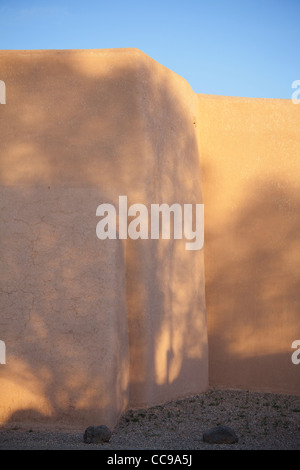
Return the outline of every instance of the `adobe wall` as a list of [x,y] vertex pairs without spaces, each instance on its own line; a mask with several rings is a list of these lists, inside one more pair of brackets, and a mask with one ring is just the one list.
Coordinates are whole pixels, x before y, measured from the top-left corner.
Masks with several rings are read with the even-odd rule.
[[[299,255],[300,107],[287,100],[267,100],[203,95],[195,94],[186,81],[136,49],[80,51],[0,51],[0,79],[6,83],[6,104],[0,106],[1,266],[1,296],[0,339],[6,344],[6,364],[0,364],[0,422],[32,422],[63,425],[104,424],[113,427],[126,407],[145,406],[204,391],[210,386],[299,394],[298,368],[291,362],[291,343],[299,337]],[[186,251],[184,240],[99,240],[96,235],[96,208],[103,203],[111,203],[118,209],[118,197],[127,194],[128,204],[187,204],[205,203],[205,246],[200,251]]]
[[6,365],[0,365],[0,423],[35,421],[39,423],[67,425],[104,424],[113,427],[126,407],[152,404],[206,390],[208,386],[208,372],[203,250],[187,252],[184,240],[99,240],[96,236],[96,206],[108,202],[118,208],[119,195],[128,195],[128,204],[181,203],[202,203],[197,125],[198,102],[195,94],[184,80],[135,49],[80,51],[0,51],[1,79],[6,83],[6,104],[0,106],[1,262],[1,298],[0,339],[6,343]]
[[205,204],[205,271],[209,348],[209,374],[211,386],[300,394],[299,367],[291,362],[292,342],[300,337],[300,212],[300,106],[293,104],[291,100],[234,98],[218,96],[199,95],[199,124],[203,195]]

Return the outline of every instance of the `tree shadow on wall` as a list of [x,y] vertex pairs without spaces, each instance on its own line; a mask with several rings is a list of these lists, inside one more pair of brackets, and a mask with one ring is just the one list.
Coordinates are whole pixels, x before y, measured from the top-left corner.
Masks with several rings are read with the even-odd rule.
[[[174,240],[171,233],[171,240],[128,240],[126,245],[127,297],[131,363],[130,378],[130,403],[135,406],[158,402],[206,390],[208,378],[207,361],[207,346],[204,287],[203,251],[186,251],[185,240]],[[192,94],[176,82],[178,98],[174,89],[173,77],[168,74],[150,73],[146,69],[143,76],[141,95],[146,98],[142,108],[147,110],[144,116],[144,125],[147,138],[145,151],[150,163],[150,170],[145,187],[144,196],[146,203],[165,203],[194,204],[202,202],[201,185],[201,170],[197,137],[195,128],[197,111],[192,112],[194,104],[188,103],[180,95],[183,90]]]
[[[204,316],[202,253],[187,252],[177,243],[142,241],[124,243],[112,240],[100,241],[95,235],[97,205],[108,202],[117,206],[119,195],[127,194],[129,202],[200,203],[199,185],[193,177],[199,170],[198,152],[193,125],[181,103],[170,91],[168,80],[150,84],[153,93],[157,94],[147,122],[140,119],[141,95],[132,84],[136,84],[137,66],[123,59],[118,67],[98,69],[80,62],[80,56],[49,52],[26,65],[27,56],[19,68],[20,57],[13,54],[7,60],[4,79],[12,91],[1,122],[4,137],[2,141],[0,176],[7,203],[2,209],[2,287],[3,311],[1,330],[7,345],[7,366],[2,377],[7,385],[4,392],[9,403],[9,389],[18,397],[9,407],[12,420],[34,420],[67,424],[93,423],[96,419],[107,425],[113,425],[128,401],[129,393],[137,402],[141,397],[134,392],[136,381],[141,387],[143,400],[163,400],[173,383],[171,394],[188,392],[188,380],[199,371],[199,385],[206,372],[206,336]],[[145,131],[151,132],[152,125],[159,139],[145,147]],[[171,133],[167,137],[160,128],[167,118]],[[127,319],[129,327],[130,353],[126,352]],[[142,347],[146,347],[140,367],[139,358]],[[166,364],[161,371],[157,371],[160,359]],[[127,380],[128,359],[130,372],[129,385]],[[203,339],[196,335],[203,327]],[[168,117],[161,111],[163,107],[168,109]],[[136,163],[142,149],[143,160]],[[145,190],[145,175],[150,176]],[[196,281],[191,284],[191,277],[196,274]],[[139,301],[140,292],[146,308]],[[149,160],[145,157],[148,151],[152,152]],[[114,373],[114,386],[110,380]]]
[[[300,305],[299,288],[300,282],[299,259],[300,247],[298,234],[300,229],[299,209],[300,201],[300,194],[298,190],[289,188],[283,180],[257,179],[243,193],[248,195],[246,199],[238,203],[239,210],[234,212],[227,210],[228,217],[216,222],[216,205],[219,194],[214,199],[206,201],[205,254],[207,316],[208,321],[210,385],[226,387],[299,394],[299,386],[296,367],[291,363],[291,342],[299,336],[299,311]],[[211,170],[207,164],[204,170],[204,188],[213,190]]]

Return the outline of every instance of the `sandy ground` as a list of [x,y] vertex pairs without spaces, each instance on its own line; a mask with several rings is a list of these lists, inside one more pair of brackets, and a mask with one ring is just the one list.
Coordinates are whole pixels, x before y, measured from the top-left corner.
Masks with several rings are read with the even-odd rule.
[[[73,450],[127,450],[136,449],[195,450],[199,449],[220,450],[226,449],[235,450],[300,450],[300,397],[279,394],[224,390],[211,390],[209,392],[145,409],[128,410],[123,416],[113,432],[109,443],[97,444],[84,444],[83,439],[84,428],[61,429],[57,427],[41,428],[38,424],[32,423],[25,426],[14,422],[0,429],[0,449],[21,450],[50,450],[54,449]],[[210,444],[203,442],[203,432],[221,424],[232,427],[239,439],[237,444]],[[103,423],[91,423],[91,425],[98,425]]]

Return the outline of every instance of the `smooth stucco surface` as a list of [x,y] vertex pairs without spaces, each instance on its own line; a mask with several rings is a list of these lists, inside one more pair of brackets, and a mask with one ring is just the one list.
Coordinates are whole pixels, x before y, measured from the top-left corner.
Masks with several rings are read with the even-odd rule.
[[[299,337],[299,284],[300,107],[287,100],[235,98],[195,94],[186,81],[136,49],[69,51],[0,51],[0,79],[6,83],[6,104],[0,106],[1,290],[0,339],[6,344],[6,364],[0,364],[0,422],[27,422],[70,424],[106,424],[113,427],[126,407],[146,406],[207,390],[208,386],[299,394],[299,367],[291,362],[291,343]],[[134,203],[143,204],[149,209],[151,204],[205,204],[205,245],[201,251],[186,251],[184,240],[99,240],[96,235],[96,208],[104,202],[117,207],[122,194],[128,197],[128,207]]]
[[300,394],[300,366],[292,363],[292,342],[300,337],[300,234],[300,106],[293,104],[292,100],[235,98],[218,96],[199,95],[199,119],[203,193],[205,205],[205,272],[209,346],[209,370],[210,384],[215,387],[225,387]]
[[33,420],[66,424],[103,424],[114,426],[126,406],[148,405],[206,390],[208,386],[208,370],[203,251],[185,251],[185,240],[99,240],[96,236],[96,207],[102,203],[111,203],[117,208],[119,195],[128,195],[128,204],[141,203],[148,207],[154,203],[201,203],[197,96],[183,79],[135,49],[118,50],[64,51],[1,51],[0,56],[1,79],[6,83],[6,104],[0,107],[1,132],[0,149],[1,217],[1,339],[6,343],[7,363],[0,366],[0,422]]

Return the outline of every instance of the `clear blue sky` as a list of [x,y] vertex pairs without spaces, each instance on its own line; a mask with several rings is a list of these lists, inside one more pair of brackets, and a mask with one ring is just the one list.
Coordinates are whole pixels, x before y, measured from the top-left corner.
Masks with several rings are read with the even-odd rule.
[[300,0],[110,0],[0,0],[0,49],[92,49],[137,47],[157,61],[185,78],[197,93],[270,98],[290,98],[293,91],[291,85],[294,80],[300,80]]

